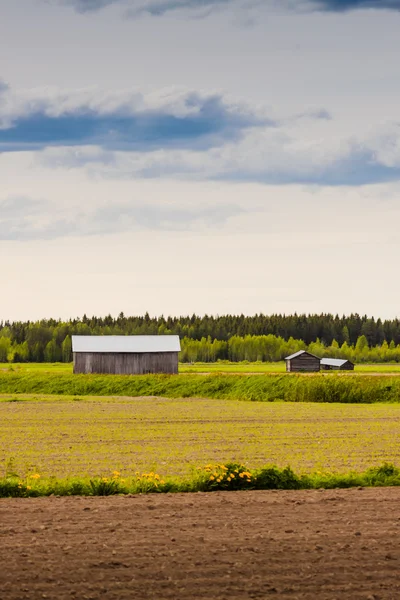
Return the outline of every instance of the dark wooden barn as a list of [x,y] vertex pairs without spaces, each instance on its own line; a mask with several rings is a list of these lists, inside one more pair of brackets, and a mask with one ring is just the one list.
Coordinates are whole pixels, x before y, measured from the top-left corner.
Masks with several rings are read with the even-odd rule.
[[165,373],[172,374],[178,373],[178,354],[180,350],[180,343],[179,336],[171,335],[159,335],[138,336],[72,336],[73,366],[74,373],[131,374]]
[[320,360],[322,370],[354,370],[354,365],[351,361],[342,359],[324,358]]
[[307,351],[301,350],[285,358],[286,364],[286,372],[320,372],[320,359]]

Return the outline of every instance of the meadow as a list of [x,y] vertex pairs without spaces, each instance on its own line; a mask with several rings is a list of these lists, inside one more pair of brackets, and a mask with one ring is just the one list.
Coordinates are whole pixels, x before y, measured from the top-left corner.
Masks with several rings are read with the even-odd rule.
[[159,375],[131,376],[72,375],[70,364],[34,364],[8,365],[0,369],[0,496],[50,494],[96,494],[168,491],[204,491],[216,489],[267,489],[274,487],[293,489],[312,487],[345,487],[353,485],[400,485],[400,471],[388,463],[400,464],[400,378],[394,373],[335,373],[303,374],[234,372],[216,373],[187,372],[174,376]]
[[163,476],[187,476],[198,467],[206,464],[241,463],[252,469],[267,465],[290,466],[298,473],[317,471],[341,472],[359,471],[388,462],[400,463],[400,404],[373,404],[369,405],[257,403],[209,399],[122,398],[104,397],[10,396],[2,395],[0,405],[0,472],[12,471],[22,478],[37,472],[43,477],[54,476],[58,478],[108,476],[115,471],[127,475],[137,472],[154,472]]

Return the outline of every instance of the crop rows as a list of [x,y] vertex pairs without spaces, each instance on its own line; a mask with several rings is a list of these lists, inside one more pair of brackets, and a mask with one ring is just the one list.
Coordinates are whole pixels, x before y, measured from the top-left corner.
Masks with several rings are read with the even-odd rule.
[[199,466],[208,463],[236,462],[245,464],[254,469],[271,463],[282,468],[289,464],[300,474],[322,469],[334,472],[361,471],[384,462],[400,463],[400,404],[373,404],[369,405],[260,403],[194,399],[58,397],[28,396],[3,396],[0,405],[0,475],[12,458],[14,472],[23,477],[36,472],[45,477],[103,477],[116,470],[122,473],[143,472],[156,472],[163,476],[187,476]]

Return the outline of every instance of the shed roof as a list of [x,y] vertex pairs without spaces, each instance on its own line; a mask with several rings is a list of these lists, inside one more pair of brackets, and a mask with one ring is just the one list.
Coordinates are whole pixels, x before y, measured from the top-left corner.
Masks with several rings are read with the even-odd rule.
[[304,350],[301,350],[285,358],[284,360],[290,360],[295,358],[301,355],[306,354],[313,357],[318,359],[319,361],[319,358],[312,354]]
[[112,336],[108,335],[100,336],[86,336],[72,335],[72,348],[73,352],[104,353],[141,353],[164,352],[179,352],[181,348],[179,336],[175,335],[145,335],[123,336]]
[[325,358],[321,359],[321,365],[333,366],[340,367],[342,366],[349,361],[345,359]]

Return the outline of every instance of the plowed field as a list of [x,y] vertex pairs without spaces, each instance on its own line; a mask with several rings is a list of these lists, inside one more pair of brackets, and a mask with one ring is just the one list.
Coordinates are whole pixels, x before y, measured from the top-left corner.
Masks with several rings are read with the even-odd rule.
[[378,489],[287,492],[257,492],[136,496],[132,497],[7,499],[0,501],[0,587],[2,600],[73,599],[112,600],[133,599],[226,599],[265,598],[321,600],[398,600],[400,596],[400,489]]

